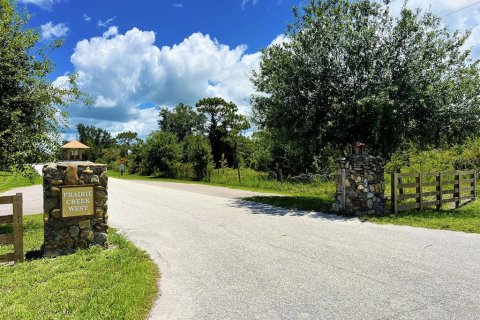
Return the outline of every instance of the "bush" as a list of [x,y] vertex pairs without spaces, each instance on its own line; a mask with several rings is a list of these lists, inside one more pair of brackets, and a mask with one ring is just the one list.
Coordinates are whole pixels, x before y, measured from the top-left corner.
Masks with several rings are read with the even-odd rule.
[[128,173],[133,174],[137,173],[142,174],[146,171],[144,167],[145,151],[145,142],[142,140],[138,140],[137,143],[131,146],[131,153],[132,154],[128,155],[127,162],[127,169]]
[[196,178],[196,174],[193,165],[190,163],[183,163],[177,162],[173,164],[172,165],[169,171],[164,174],[167,177],[176,179],[187,180],[195,180]]
[[386,163],[385,170],[388,174],[400,170],[403,172],[429,172],[448,171],[470,169],[480,169],[480,139],[471,139],[464,144],[454,146],[450,148],[442,149],[433,149],[420,151],[412,145],[401,151],[394,153],[390,161]]
[[174,133],[159,131],[155,131],[147,137],[144,148],[143,168],[141,168],[142,174],[152,174],[155,172],[170,172],[173,164],[180,161],[182,150],[181,144],[177,141],[177,137]]
[[184,161],[191,165],[194,172],[194,180],[207,180],[213,167],[213,161],[210,143],[204,136],[198,135],[190,135],[185,138],[184,151]]

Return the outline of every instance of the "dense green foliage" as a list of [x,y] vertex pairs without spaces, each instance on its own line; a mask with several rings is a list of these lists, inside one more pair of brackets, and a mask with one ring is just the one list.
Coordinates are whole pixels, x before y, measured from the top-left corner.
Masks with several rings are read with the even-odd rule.
[[[195,109],[181,103],[171,110],[161,107],[159,114],[159,131],[152,132],[144,142],[132,136],[128,135],[135,143],[129,143],[127,155],[127,165],[129,173],[138,173],[146,175],[159,174],[165,177],[193,180],[208,180],[213,167],[237,167],[237,176],[240,180],[240,167],[243,163],[249,165],[253,147],[250,139],[243,137],[240,133],[249,128],[249,124],[245,116],[238,113],[238,107],[232,102],[228,103],[220,98],[207,98],[199,101]],[[117,138],[117,147],[120,147],[121,133]],[[119,161],[109,161],[109,163],[117,166]],[[213,162],[216,156],[217,161]]]
[[190,106],[180,103],[171,111],[167,108],[161,108],[159,114],[160,115],[159,126],[161,131],[166,131],[175,133],[180,141],[183,141],[187,136],[203,132],[204,126],[206,119],[205,115],[196,111]]
[[260,94],[253,96],[252,100],[255,119],[259,127],[267,131],[272,142],[270,159],[286,171],[296,172],[312,169],[315,159],[326,160],[326,155],[336,157],[348,144],[359,140],[367,143],[371,153],[389,159],[392,154],[410,143],[420,148],[438,148],[458,143],[467,137],[478,136],[480,128],[480,81],[479,62],[470,60],[468,51],[461,50],[469,34],[450,33],[433,13],[407,9],[404,5],[399,18],[394,18],[389,14],[387,6],[372,1],[324,0],[311,0],[300,10],[294,9],[295,23],[286,31],[287,39],[284,43],[271,46],[264,50],[259,72],[253,74],[253,82]]
[[60,111],[59,107],[68,105],[80,99],[86,103],[90,103],[89,99],[81,94],[76,85],[75,76],[70,76],[65,86],[54,85],[46,77],[53,69],[52,63],[48,56],[49,51],[58,47],[62,44],[57,41],[49,46],[44,46],[39,42],[40,38],[37,30],[28,28],[29,14],[16,12],[16,2],[9,0],[0,0],[0,148],[0,162],[5,169],[15,165],[19,170],[23,170],[23,164],[44,161],[52,157],[59,141],[58,128],[66,122],[66,114]]
[[118,145],[120,149],[120,157],[126,157],[131,149],[132,146],[139,141],[139,138],[137,133],[136,132],[126,131],[127,132],[122,132],[118,134],[115,138],[115,140]]
[[386,163],[385,171],[389,173],[400,170],[403,172],[431,172],[461,170],[469,170],[474,169],[480,171],[480,139],[468,139],[465,143],[456,145],[449,148],[439,149],[420,150],[416,147],[412,145],[410,147],[393,154],[390,161]]
[[185,138],[184,149],[184,162],[192,164],[195,175],[194,180],[208,180],[213,165],[211,147],[208,140],[204,136],[200,135],[190,135]]
[[[106,250],[99,247],[93,247],[87,250],[80,250],[74,254],[53,259],[42,259],[29,261],[12,266],[0,268],[0,306],[2,319],[145,319],[150,311],[157,292],[158,269],[146,253],[136,247],[124,237],[110,229],[109,233],[110,249]],[[43,225],[42,214],[24,217],[24,246],[26,250],[39,250],[43,242]],[[0,233],[6,233],[5,226],[0,226]],[[5,252],[0,246],[0,255]]]
[[221,98],[206,98],[200,100],[196,105],[198,111],[206,115],[205,130],[209,139],[212,151],[214,163],[217,168],[222,166],[222,159],[226,159],[228,166],[237,166],[238,160],[237,156],[238,152],[237,137],[240,132],[249,128],[250,126],[245,116],[238,114],[238,107],[232,102],[227,102]]
[[114,146],[115,141],[109,132],[103,129],[92,126],[87,126],[80,123],[77,126],[77,130],[80,142],[90,147],[84,151],[84,160],[88,160],[102,162],[105,156],[111,156],[111,152],[110,148]]
[[167,172],[171,169],[173,164],[181,159],[182,147],[177,141],[177,137],[173,132],[157,131],[147,137],[144,150],[145,154],[144,165],[145,163],[144,172],[146,174],[151,174],[155,172]]

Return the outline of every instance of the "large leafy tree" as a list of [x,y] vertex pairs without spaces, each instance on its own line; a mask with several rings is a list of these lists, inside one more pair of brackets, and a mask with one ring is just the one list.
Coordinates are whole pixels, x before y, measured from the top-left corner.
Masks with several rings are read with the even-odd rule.
[[153,131],[147,138],[143,148],[144,152],[143,167],[144,174],[152,174],[156,172],[167,173],[173,168],[173,164],[181,160],[182,146],[177,140],[177,136],[173,132],[157,131]]
[[158,123],[161,130],[175,133],[180,141],[182,141],[189,135],[196,133],[201,132],[206,120],[205,115],[197,112],[190,106],[180,103],[171,111],[167,108],[161,108],[159,113],[160,117]]
[[140,140],[137,133],[135,132],[129,131],[125,131],[127,132],[122,132],[116,135],[115,139],[117,143],[120,148],[120,156],[123,157],[127,157],[129,152],[130,150],[131,152],[131,147]]
[[80,142],[86,145],[91,148],[85,151],[85,159],[95,161],[99,159],[106,161],[111,159],[104,159],[104,157],[109,155],[108,149],[113,147],[115,143],[115,140],[108,131],[94,126],[87,126],[81,123],[77,125],[77,130]]
[[208,180],[212,163],[212,158],[211,147],[209,142],[207,138],[203,135],[188,135],[184,141],[184,158],[183,160],[188,163],[191,163],[195,173],[195,180]]
[[248,129],[250,126],[245,116],[238,113],[238,107],[232,102],[226,102],[224,99],[217,97],[205,98],[197,102],[196,106],[198,111],[206,115],[207,118],[205,131],[208,133],[208,137],[210,142],[214,161],[217,167],[221,165],[222,158],[226,159],[229,165],[236,165],[237,161],[237,136],[244,130]]
[[287,42],[264,49],[259,71],[253,74],[252,80],[260,94],[253,96],[252,100],[255,119],[260,128],[268,130],[274,142],[285,150],[285,155],[295,163],[297,171],[311,167],[313,159],[333,150],[344,150],[347,144],[360,140],[367,143],[371,152],[387,159],[406,142],[423,147],[439,147],[459,142],[470,136],[478,136],[480,129],[480,82],[479,61],[471,61],[468,50],[461,50],[469,34],[452,33],[442,26],[441,20],[431,13],[407,9],[405,4],[398,18],[390,16],[387,5],[367,0],[354,1],[344,0],[311,0],[300,10],[294,9],[295,22],[286,31]]
[[53,70],[53,65],[48,56],[49,51],[60,46],[61,42],[55,42],[49,46],[43,48],[39,43],[39,35],[37,30],[27,28],[28,14],[17,12],[16,2],[9,0],[0,0],[0,164],[4,167],[10,167],[14,166],[21,169],[24,164],[44,161],[53,155],[58,146],[59,139],[58,127],[66,123],[66,114],[60,111],[59,107],[68,105],[80,99],[89,104],[88,99],[80,93],[75,83],[75,77],[71,76],[65,86],[56,86],[45,77]]
[[241,174],[240,169],[241,153],[246,150],[241,148],[244,147],[241,139],[243,136],[241,135],[243,131],[249,129],[250,125],[245,115],[233,113],[229,117],[227,127],[227,131],[226,142],[232,147],[233,153],[233,166],[237,169],[238,179],[241,183]]

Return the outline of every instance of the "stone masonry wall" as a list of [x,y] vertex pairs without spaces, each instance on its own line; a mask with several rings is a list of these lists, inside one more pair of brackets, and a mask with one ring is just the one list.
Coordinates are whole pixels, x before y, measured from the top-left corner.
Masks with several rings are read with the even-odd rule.
[[345,158],[339,159],[336,163],[337,172],[336,179],[337,184],[336,201],[331,209],[337,212],[342,211],[346,213],[358,215],[367,214],[383,214],[385,209],[385,197],[384,193],[385,189],[384,170],[383,165],[380,159],[372,156],[361,154],[353,154]]
[[[79,248],[86,248],[92,245],[96,245],[108,247],[108,207],[107,203],[108,195],[108,178],[106,173],[107,167],[102,164],[95,164],[91,162],[61,162],[46,164],[43,168],[44,219],[44,239],[43,252],[45,257],[53,257],[67,254],[75,252]],[[66,185],[82,185],[85,184],[94,184],[94,197],[95,207],[93,216],[68,218],[62,218],[60,208],[60,190],[59,186]]]

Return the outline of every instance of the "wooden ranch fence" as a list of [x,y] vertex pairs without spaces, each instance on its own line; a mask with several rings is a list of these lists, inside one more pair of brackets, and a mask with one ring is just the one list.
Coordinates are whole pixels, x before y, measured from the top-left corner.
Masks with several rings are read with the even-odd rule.
[[456,208],[466,202],[475,200],[476,196],[476,170],[468,171],[443,172],[431,173],[393,173],[391,180],[391,207],[393,214],[410,209],[422,210],[427,207],[435,206],[439,210],[443,204],[454,202]]
[[21,193],[17,193],[16,195],[10,196],[4,196],[0,197],[0,204],[13,204],[13,214],[4,216],[0,216],[0,224],[13,224],[13,233],[5,234],[0,234],[0,245],[8,245],[13,244],[14,249],[13,253],[3,254],[5,255],[0,255],[0,263],[15,262],[15,263],[24,261],[23,243],[23,198]]

